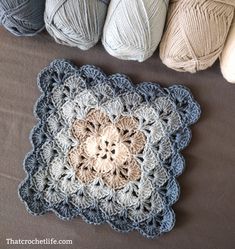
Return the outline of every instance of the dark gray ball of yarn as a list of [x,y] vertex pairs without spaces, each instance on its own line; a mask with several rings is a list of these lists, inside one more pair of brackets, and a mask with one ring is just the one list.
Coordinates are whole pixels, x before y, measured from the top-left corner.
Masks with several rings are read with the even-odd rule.
[[34,35],[43,29],[44,25],[44,16],[45,0],[0,0],[0,24],[4,26],[8,30],[12,33],[18,36],[30,36]]

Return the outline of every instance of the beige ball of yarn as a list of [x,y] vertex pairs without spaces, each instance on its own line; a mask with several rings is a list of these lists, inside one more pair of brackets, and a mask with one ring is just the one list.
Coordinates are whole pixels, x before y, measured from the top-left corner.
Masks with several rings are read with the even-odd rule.
[[49,33],[57,42],[61,44],[79,48],[83,50],[87,50],[93,46],[97,43],[101,36],[104,23],[108,6],[109,0],[47,0],[46,3],[45,14],[44,18],[46,28]]
[[156,49],[160,41],[163,31],[169,0],[111,0],[103,32],[102,42],[108,53],[120,59],[129,60],[136,60],[142,62],[151,56]]
[[217,59],[221,53],[230,27],[234,14],[235,0],[172,0],[170,3],[166,30],[160,45],[160,56],[164,64],[173,69],[184,72],[186,71],[193,73],[200,70],[203,70],[211,66]]
[[227,81],[231,83],[235,83],[235,19],[234,17],[232,25],[230,29],[229,34],[222,53],[220,59],[221,70],[224,77]]

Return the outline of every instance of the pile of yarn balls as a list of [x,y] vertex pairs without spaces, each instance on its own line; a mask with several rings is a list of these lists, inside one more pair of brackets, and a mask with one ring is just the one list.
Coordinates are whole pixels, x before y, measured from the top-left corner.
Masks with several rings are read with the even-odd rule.
[[109,54],[120,59],[129,60],[135,60],[142,62],[152,56],[158,46],[161,60],[168,67],[178,71],[193,73],[210,67],[220,56],[221,70],[228,82],[235,83],[235,0],[112,0],[0,0],[0,24],[14,34],[20,36],[29,36],[37,34],[45,27],[48,32],[58,43],[86,50],[91,48],[101,39],[104,47]]

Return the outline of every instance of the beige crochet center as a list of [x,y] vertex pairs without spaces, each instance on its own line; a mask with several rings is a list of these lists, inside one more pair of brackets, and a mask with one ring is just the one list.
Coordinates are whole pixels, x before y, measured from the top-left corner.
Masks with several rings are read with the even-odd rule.
[[146,140],[144,133],[138,130],[138,121],[134,118],[121,116],[116,123],[112,123],[107,115],[101,111],[92,109],[84,120],[75,120],[72,125],[72,135],[79,141],[79,145],[69,151],[68,160],[71,166],[75,169],[77,177],[83,182],[87,184],[93,181],[97,177],[101,177],[108,186],[114,189],[118,189],[123,187],[130,181],[135,181],[139,179],[141,175],[140,167],[138,163],[135,159],[135,155],[139,154],[144,148]]

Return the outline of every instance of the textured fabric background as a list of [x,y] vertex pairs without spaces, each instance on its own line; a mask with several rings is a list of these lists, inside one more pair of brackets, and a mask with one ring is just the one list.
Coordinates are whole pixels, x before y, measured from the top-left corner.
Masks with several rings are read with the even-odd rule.
[[[167,68],[161,63],[157,53],[144,63],[120,61],[108,55],[100,45],[86,52],[56,44],[45,32],[33,38],[17,38],[1,28],[0,33],[0,188],[0,248],[33,248],[33,246],[6,246],[6,238],[21,239],[47,238],[64,239],[73,239],[73,245],[63,246],[41,246],[41,248],[104,249],[127,249],[131,248],[140,249],[177,249],[233,249],[235,244],[235,217],[234,213],[235,199],[234,191],[235,187],[235,86],[228,84],[221,76],[218,62],[213,68],[193,75],[186,73],[177,73]],[[23,158],[31,148],[28,138],[29,133],[36,121],[32,114],[33,106],[40,93],[36,85],[36,79],[38,72],[56,58],[63,58],[70,59],[79,66],[83,64],[93,64],[100,67],[107,73],[121,72],[130,76],[134,82],[147,81],[161,82],[163,86],[168,86],[174,83],[182,83],[189,87],[197,101],[201,104],[202,116],[198,123],[192,127],[193,138],[191,143],[183,153],[186,159],[186,170],[178,179],[181,186],[181,196],[179,201],[173,206],[176,213],[176,226],[172,231],[159,239],[149,240],[135,232],[124,234],[113,231],[107,224],[99,226],[88,225],[79,218],[69,221],[61,221],[53,214],[49,213],[40,217],[35,217],[27,213],[25,207],[20,201],[17,195],[17,188],[19,183],[25,176],[22,165]]]

